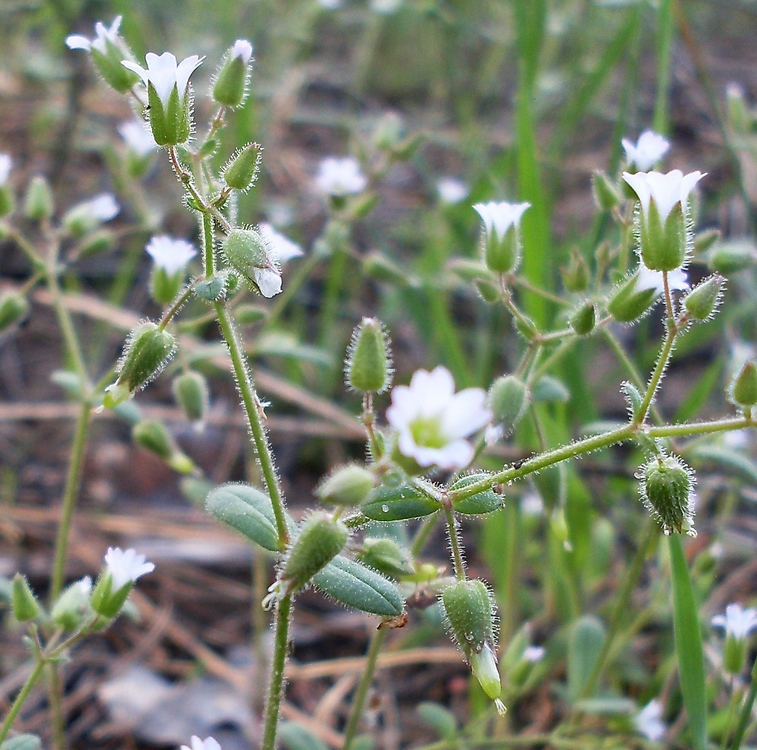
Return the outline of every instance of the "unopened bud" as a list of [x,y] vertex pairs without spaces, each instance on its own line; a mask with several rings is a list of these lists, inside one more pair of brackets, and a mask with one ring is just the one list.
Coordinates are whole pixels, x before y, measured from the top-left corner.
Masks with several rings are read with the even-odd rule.
[[85,577],[66,588],[52,607],[51,616],[54,623],[64,630],[69,631],[75,630],[80,626],[89,607],[89,600],[92,588],[92,582],[89,577]]
[[249,78],[249,65],[252,54],[252,46],[248,40],[237,40],[225,57],[214,84],[212,95],[215,101],[225,106],[235,108],[241,106],[246,96],[246,89]]
[[15,210],[15,198],[10,186],[6,183],[0,185],[0,217],[4,217],[9,215]]
[[693,320],[703,321],[709,318],[716,310],[720,302],[725,282],[724,277],[714,274],[702,281],[683,298],[682,304]]
[[490,281],[485,279],[477,279],[475,282],[476,287],[482,299],[489,304],[493,304],[498,302],[502,299],[502,294],[498,286]]
[[734,676],[741,675],[746,664],[747,652],[747,638],[738,638],[731,634],[727,634],[723,648],[723,668],[726,673]]
[[585,302],[574,311],[569,319],[569,324],[578,336],[585,336],[591,333],[594,329],[596,322],[596,309],[594,304],[590,302]]
[[499,699],[502,691],[500,675],[495,654],[491,646],[487,642],[480,652],[473,652],[470,656],[470,664],[472,673],[476,677],[484,692],[490,699],[495,700]]
[[642,497],[645,505],[659,522],[665,534],[678,533],[686,533],[692,536],[696,536],[693,526],[692,486],[693,480],[693,471],[677,457],[661,455],[649,461],[643,468],[640,474]]
[[54,214],[54,201],[52,191],[48,182],[43,176],[37,175],[32,178],[28,186],[25,198],[24,212],[27,218],[32,220],[39,221],[48,219]]
[[619,205],[621,201],[621,197],[616,187],[604,171],[595,170],[592,179],[593,194],[596,205],[603,211],[610,211]]
[[590,270],[586,260],[579,248],[574,246],[571,250],[571,258],[568,265],[560,269],[565,288],[570,292],[580,293],[586,291],[589,286],[591,278]]
[[642,317],[651,307],[659,295],[655,288],[637,289],[638,273],[622,283],[614,292],[607,305],[607,310],[617,322],[630,323]]
[[40,612],[40,605],[25,576],[18,573],[14,577],[12,583],[12,595],[11,600],[13,616],[20,622],[27,622],[36,618]]
[[177,403],[183,410],[188,419],[195,422],[201,422],[205,417],[207,411],[209,398],[207,381],[202,374],[192,371],[188,371],[178,376],[173,382],[173,395]]
[[25,318],[29,311],[30,306],[28,301],[25,296],[14,292],[8,292],[0,296],[0,334],[4,331]]
[[737,84],[729,84],[726,88],[726,108],[728,123],[733,132],[741,136],[745,136],[750,133],[754,119],[746,102],[743,88]]
[[125,351],[118,369],[119,376],[117,383],[126,387],[131,393],[144,386],[159,374],[174,354],[176,349],[176,342],[174,337],[171,333],[152,322],[144,322],[135,328],[126,344]]
[[757,366],[754,361],[747,361],[733,380],[730,389],[729,396],[732,403],[743,409],[750,409],[757,404]]
[[485,645],[494,642],[494,608],[491,593],[483,581],[476,579],[466,579],[454,583],[447,587],[442,594],[442,601],[449,630],[455,641],[469,659],[473,653],[479,653]]
[[132,430],[132,435],[134,442],[162,459],[175,471],[182,474],[191,474],[195,469],[195,465],[189,457],[179,450],[167,429],[161,422],[154,420],[144,420],[137,423]]
[[488,395],[488,405],[493,414],[493,424],[501,426],[505,435],[509,434],[522,418],[530,404],[530,394],[526,383],[514,375],[508,375],[498,378],[490,387]]
[[250,143],[234,154],[223,170],[223,177],[228,187],[241,191],[245,191],[253,185],[257,177],[261,160],[261,146],[256,143]]
[[285,558],[279,578],[283,585],[282,595],[295,593],[307,585],[313,577],[344,549],[349,537],[349,531],[342,521],[334,519],[330,514],[323,512],[314,512],[303,522],[299,534]]
[[710,249],[721,236],[721,231],[718,229],[706,229],[695,234],[693,242],[693,249],[696,254],[700,254],[705,252]]
[[337,469],[322,482],[314,492],[322,503],[349,507],[356,507],[366,500],[376,485],[376,478],[373,472],[357,464],[348,464]]
[[391,578],[397,579],[403,576],[412,575],[414,571],[408,560],[407,556],[394,540],[386,537],[376,538],[368,537],[363,541],[362,549],[357,552],[356,558],[365,565]]
[[[264,239],[258,230],[250,229],[235,228],[227,235],[223,248],[224,254],[230,265],[244,277],[251,286],[268,297],[272,296],[271,290],[265,290],[260,287],[261,277],[260,272],[267,272],[278,273],[275,264],[270,260]],[[278,289],[282,288],[279,279]]]
[[345,366],[346,383],[353,390],[364,393],[381,393],[390,385],[392,376],[391,357],[388,338],[380,321],[376,318],[363,318],[361,322],[354,330],[348,350]]

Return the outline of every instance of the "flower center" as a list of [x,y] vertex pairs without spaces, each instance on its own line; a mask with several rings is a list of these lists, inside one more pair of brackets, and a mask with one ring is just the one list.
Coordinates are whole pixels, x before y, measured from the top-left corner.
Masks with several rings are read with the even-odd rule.
[[410,431],[417,446],[438,449],[444,447],[450,440],[443,434],[441,417],[420,417],[413,421],[410,427]]

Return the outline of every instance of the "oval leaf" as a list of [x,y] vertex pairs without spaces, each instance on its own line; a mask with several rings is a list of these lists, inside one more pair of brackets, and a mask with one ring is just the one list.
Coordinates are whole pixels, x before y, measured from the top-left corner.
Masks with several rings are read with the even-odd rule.
[[321,591],[344,605],[369,613],[389,617],[395,617],[401,614],[404,608],[404,600],[398,588],[390,581],[383,576],[359,563],[339,555],[311,580]]
[[309,730],[302,726],[293,722],[283,722],[278,729],[278,735],[281,742],[287,750],[329,750],[324,742]]
[[[595,666],[603,646],[606,635],[603,623],[596,617],[592,615],[585,615],[576,621],[571,632],[568,649],[568,685],[570,698],[575,701],[581,697]],[[593,696],[583,696],[588,699]]]
[[[504,497],[490,489],[466,498],[454,503],[453,507],[456,512],[469,515],[477,515],[490,513],[504,507]],[[467,475],[460,478],[449,487],[453,491],[469,486],[490,476],[486,473],[480,472]]]
[[41,746],[41,740],[37,735],[31,734],[22,734],[5,741],[1,746],[0,750],[38,750]]
[[370,519],[376,521],[399,521],[423,517],[432,514],[440,509],[440,504],[425,495],[407,483],[392,487],[382,486],[373,491],[366,502],[360,508],[361,512]]
[[235,529],[246,537],[265,549],[274,552],[279,551],[277,527],[271,501],[263,492],[249,485],[229,483],[219,486],[208,494],[205,505],[208,512],[220,521]]

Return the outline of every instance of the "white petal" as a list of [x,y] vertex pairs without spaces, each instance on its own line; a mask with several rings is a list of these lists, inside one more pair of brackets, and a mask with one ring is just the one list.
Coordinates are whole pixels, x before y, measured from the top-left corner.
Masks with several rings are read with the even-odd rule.
[[190,76],[202,62],[206,58],[193,55],[184,59],[178,66],[176,70],[176,80],[180,99],[183,101],[188,85]]
[[92,48],[92,42],[87,38],[81,35],[69,35],[65,41],[66,45],[72,50],[77,49],[88,51]]
[[262,295],[268,299],[278,294],[282,291],[282,282],[280,273],[274,270],[263,268],[253,268],[254,279]]
[[148,83],[150,74],[148,73],[150,72],[135,62],[128,60],[122,60],[121,63],[123,66],[139,75],[143,81],[145,85]]
[[265,243],[270,258],[277,263],[283,265],[293,258],[301,256],[304,254],[301,248],[282,234],[278,232],[268,223],[263,222],[259,226],[259,231]]
[[451,438],[459,438],[466,437],[489,423],[493,416],[491,411],[485,407],[486,393],[482,388],[468,388],[456,394],[445,410],[443,416],[443,430],[445,435]]
[[231,58],[240,57],[245,64],[247,64],[251,58],[253,50],[252,44],[247,39],[239,39],[234,44],[231,50]]

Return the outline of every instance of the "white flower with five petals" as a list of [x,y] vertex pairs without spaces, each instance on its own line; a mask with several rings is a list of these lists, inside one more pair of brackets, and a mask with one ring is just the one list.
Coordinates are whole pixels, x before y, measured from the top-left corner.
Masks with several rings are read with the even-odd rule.
[[492,419],[492,413],[486,406],[486,392],[479,388],[468,388],[456,394],[453,377],[446,368],[439,366],[431,372],[419,370],[414,373],[408,386],[401,385],[394,388],[391,395],[391,404],[386,413],[388,423],[398,432],[398,447],[402,455],[414,459],[422,468],[436,466],[445,470],[459,470],[468,465],[473,458],[474,450],[466,438],[486,425]]
[[161,55],[147,53],[146,58],[147,70],[137,63],[127,60],[123,60],[122,65],[138,74],[146,86],[152,84],[163,106],[167,108],[173,89],[177,88],[180,106],[184,103],[189,83],[190,76],[203,61],[204,57],[192,55],[178,63],[176,58],[172,53],[166,52]]
[[628,163],[641,172],[645,172],[651,169],[666,154],[670,147],[670,143],[662,136],[650,130],[646,130],[640,135],[636,145],[628,139],[622,139],[622,145],[625,151]]
[[725,615],[717,615],[713,617],[711,621],[713,626],[724,628],[727,636],[730,636],[736,640],[741,641],[745,640],[754,630],[757,630],[757,608],[743,608],[739,603],[733,603],[726,606]]
[[316,177],[316,185],[321,192],[329,196],[340,197],[361,192],[367,187],[367,179],[361,170],[359,162],[351,157],[338,158],[334,157],[328,157],[321,162]]
[[114,20],[109,28],[99,21],[95,25],[95,38],[91,40],[81,35],[69,35],[66,39],[66,45],[71,49],[80,49],[88,52],[94,49],[103,55],[107,55],[107,43],[109,42],[113,45],[118,46],[120,40],[119,31],[122,20],[122,16],[117,16]]
[[163,269],[170,277],[184,269],[188,262],[197,255],[197,251],[192,244],[184,240],[174,238],[167,235],[160,235],[152,238],[145,248],[157,267]]
[[147,562],[144,555],[137,554],[134,549],[123,550],[119,548],[109,548],[104,558],[108,571],[112,577],[112,591],[117,591],[127,584],[135,582],[141,576],[151,572],[156,568],[153,563]]
[[648,217],[651,203],[654,203],[661,222],[664,224],[674,207],[680,204],[685,214],[689,195],[696,185],[707,174],[696,171],[685,175],[677,169],[664,174],[656,171],[632,173],[623,172],[624,179],[636,193],[639,199],[643,216]]

